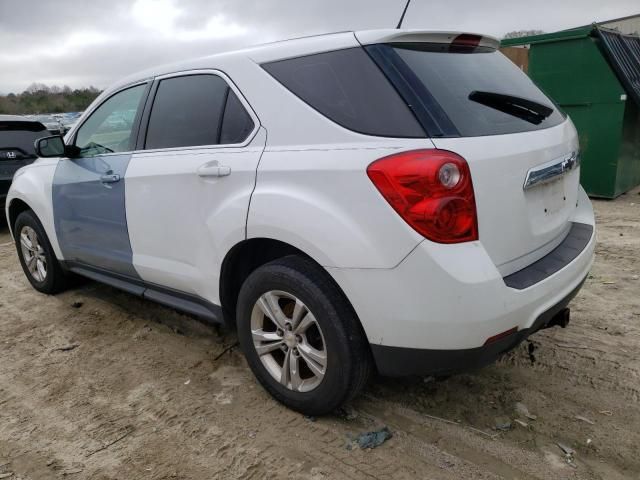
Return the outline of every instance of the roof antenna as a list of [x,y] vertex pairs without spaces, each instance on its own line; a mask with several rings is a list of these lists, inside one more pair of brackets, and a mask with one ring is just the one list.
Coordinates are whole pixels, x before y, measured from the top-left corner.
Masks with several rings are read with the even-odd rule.
[[409,6],[411,0],[407,0],[407,2],[405,6],[396,29],[400,29],[402,25],[405,15]]

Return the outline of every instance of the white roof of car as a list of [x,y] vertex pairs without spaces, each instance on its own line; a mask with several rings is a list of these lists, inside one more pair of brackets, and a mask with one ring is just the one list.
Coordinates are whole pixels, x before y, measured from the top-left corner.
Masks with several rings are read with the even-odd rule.
[[[105,93],[111,92],[124,86],[155,77],[182,71],[205,69],[217,69],[224,70],[225,66],[240,61],[250,61],[258,64],[306,55],[362,45],[378,43],[450,43],[464,32],[451,32],[404,29],[382,29],[380,30],[348,31],[303,37],[273,42],[242,49],[155,67],[127,77],[108,88]],[[480,39],[480,46],[498,48],[499,40],[489,36],[465,33],[465,35],[474,35]]]

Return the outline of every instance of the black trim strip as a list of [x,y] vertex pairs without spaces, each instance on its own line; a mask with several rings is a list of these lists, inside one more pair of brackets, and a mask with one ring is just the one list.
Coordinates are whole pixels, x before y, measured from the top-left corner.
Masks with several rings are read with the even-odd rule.
[[68,269],[72,272],[98,282],[102,283],[138,296],[142,296],[146,288],[140,284],[140,282],[133,279],[127,279],[123,276],[97,271],[86,267],[75,264],[75,262],[67,262]]
[[521,270],[507,276],[503,280],[507,286],[515,289],[522,290],[542,281],[560,270],[573,261],[584,250],[591,240],[593,233],[593,225],[578,223],[573,223],[571,228],[566,238],[553,250],[545,256]]
[[143,294],[144,298],[189,314],[202,318],[215,323],[223,323],[222,308],[199,297],[156,286],[146,288]]
[[220,116],[220,120],[218,125],[216,142],[217,140],[217,145],[220,145],[221,136],[222,130],[229,99],[230,88],[228,84],[226,89],[224,101],[222,102],[222,106]]
[[408,106],[429,137],[459,137],[460,133],[441,106],[416,75],[390,44],[373,44],[363,48],[380,69]]
[[98,282],[105,284],[132,294],[198,317],[213,323],[224,323],[222,308],[198,296],[181,292],[137,279],[114,273],[72,261],[66,261],[62,264],[64,269]]

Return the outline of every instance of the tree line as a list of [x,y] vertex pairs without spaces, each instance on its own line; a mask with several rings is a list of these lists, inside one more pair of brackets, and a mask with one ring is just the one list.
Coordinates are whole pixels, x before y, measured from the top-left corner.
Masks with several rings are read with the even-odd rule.
[[39,83],[33,83],[24,92],[16,94],[12,93],[5,95],[0,95],[0,114],[20,114],[59,113],[81,111],[85,110],[89,105],[102,91],[92,86],[87,88],[77,89],[72,89],[68,86],[49,86]]

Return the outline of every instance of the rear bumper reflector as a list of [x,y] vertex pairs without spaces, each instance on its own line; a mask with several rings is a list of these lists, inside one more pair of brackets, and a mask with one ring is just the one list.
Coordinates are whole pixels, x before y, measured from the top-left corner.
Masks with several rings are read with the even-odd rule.
[[517,333],[518,329],[517,327],[516,327],[511,328],[511,329],[488,338],[484,344],[486,346],[496,342],[502,339],[506,338],[515,333]]

